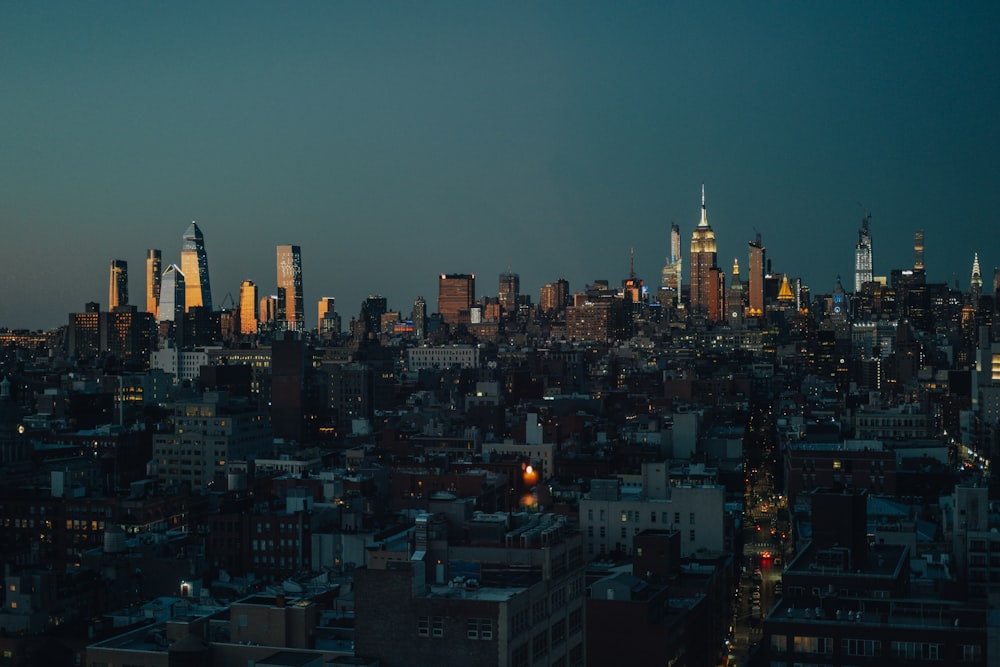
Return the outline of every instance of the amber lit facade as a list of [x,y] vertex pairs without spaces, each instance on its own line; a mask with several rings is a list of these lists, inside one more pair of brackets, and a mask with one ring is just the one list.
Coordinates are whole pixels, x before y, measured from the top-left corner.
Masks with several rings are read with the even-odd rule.
[[300,247],[295,245],[278,245],[277,250],[277,266],[278,304],[277,323],[279,328],[295,331],[305,330],[301,252]]
[[110,265],[108,309],[113,310],[118,307],[128,305],[128,279],[127,262],[123,260],[113,260]]
[[156,249],[147,249],[146,268],[146,311],[152,314],[154,319],[158,319],[158,310],[160,298],[161,286],[162,256],[160,250]]
[[693,314],[704,315],[714,322],[719,321],[722,313],[722,290],[724,286],[724,278],[721,274],[717,265],[717,246],[714,232],[708,223],[703,186],[702,195],[701,219],[692,236],[690,251],[691,264],[690,269],[690,305]]
[[203,235],[197,224],[193,220],[183,237],[180,268],[185,278],[185,309],[189,310],[194,307],[203,307],[208,311],[213,311],[207,257]]
[[257,286],[252,280],[244,280],[241,284],[240,292],[239,311],[239,333],[242,335],[252,335],[257,333],[258,321],[258,295]]
[[463,323],[469,323],[469,311],[475,298],[475,274],[441,274],[439,280],[439,288],[438,311],[444,321],[450,324]]

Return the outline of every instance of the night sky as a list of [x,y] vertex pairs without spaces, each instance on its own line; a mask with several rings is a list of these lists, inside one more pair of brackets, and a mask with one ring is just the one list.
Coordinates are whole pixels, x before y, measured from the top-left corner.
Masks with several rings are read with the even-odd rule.
[[747,242],[760,232],[775,271],[801,277],[815,294],[831,291],[839,274],[847,290],[853,288],[853,254],[861,219],[870,211],[876,276],[912,266],[912,232],[924,228],[928,281],[968,284],[974,254],[978,251],[987,287],[1000,260],[997,239],[1000,179],[1000,2],[453,2],[12,2],[0,5],[0,327],[53,329],[92,300],[107,306],[108,266],[116,258],[129,263],[131,303],[144,307],[146,248],[161,248],[165,265],[179,261],[182,234],[194,219],[204,232],[215,304],[238,298],[240,281],[249,277],[268,295],[275,291],[275,245],[301,245],[307,324],[314,328],[316,299],[333,295],[346,324],[372,292],[387,296],[389,307],[408,315],[417,294],[436,310],[438,273],[476,273],[478,295],[497,294],[497,275],[509,269],[521,275],[521,289],[537,302],[540,285],[564,277],[575,292],[597,278],[617,284],[629,274],[629,249],[635,247],[635,273],[656,289],[667,252],[670,222],[681,226],[685,263],[705,183],[709,221],[719,242],[719,265],[729,274],[734,257],[747,267]]

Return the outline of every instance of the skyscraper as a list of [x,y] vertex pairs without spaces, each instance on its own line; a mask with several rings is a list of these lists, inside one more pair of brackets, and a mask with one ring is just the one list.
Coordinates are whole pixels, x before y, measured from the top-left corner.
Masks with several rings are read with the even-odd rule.
[[975,253],[970,282],[970,295],[974,306],[978,304],[979,297],[981,296],[983,283],[980,266],[978,258],[978,253]]
[[335,310],[335,297],[323,297],[318,301],[317,310],[317,330],[320,335],[340,332],[340,323]]
[[240,311],[239,332],[242,335],[252,335],[257,333],[258,329],[258,289],[254,282],[250,280],[244,280],[241,284],[239,300],[239,313]]
[[499,292],[498,296],[500,306],[505,317],[511,317],[515,315],[517,311],[517,300],[519,293],[519,275],[508,271],[500,274],[499,279]]
[[764,285],[766,261],[766,250],[762,244],[761,235],[757,232],[755,240],[749,243],[749,268],[747,288],[749,305],[747,315],[751,317],[762,317],[764,313],[765,295]]
[[475,274],[441,274],[439,280],[438,312],[447,324],[469,323],[469,311],[475,299]]
[[[282,289],[284,292],[284,310],[283,317],[279,314],[278,328],[295,331],[305,330],[301,254],[300,247],[295,245],[278,245],[277,250],[277,280],[279,300],[281,302]],[[279,311],[281,307],[279,302]]]
[[661,282],[661,289],[665,291],[674,306],[680,303],[682,276],[681,238],[679,225],[675,222],[671,223],[670,239],[670,252],[662,271]]
[[183,315],[185,311],[186,291],[186,281],[182,270],[176,264],[171,264],[164,271],[161,278],[161,286],[160,301],[158,309],[158,322],[175,322],[179,327],[183,322]]
[[553,283],[548,283],[541,288],[540,293],[540,306],[544,312],[548,313],[555,312],[564,311],[569,303],[569,282],[564,279],[560,279]]
[[731,327],[738,328],[743,323],[744,311],[744,285],[740,278],[739,271],[738,260],[734,258],[733,271],[729,289],[728,289],[726,301],[727,319]]
[[108,311],[112,313],[117,307],[128,305],[128,281],[127,262],[124,260],[112,260],[110,267]]
[[917,230],[914,234],[914,271],[924,271],[924,234],[923,230]]
[[147,249],[146,270],[146,312],[152,313],[154,320],[158,320],[158,310],[160,298],[161,286],[161,251],[157,249]]
[[692,314],[709,316],[710,321],[718,321],[722,311],[717,307],[721,302],[720,272],[717,266],[717,247],[714,232],[708,223],[703,184],[702,191],[701,218],[692,235],[690,251],[691,262],[690,273],[690,301]]
[[370,295],[362,304],[360,316],[359,330],[358,332],[363,339],[370,337],[378,338],[381,332],[381,325],[382,315],[387,312],[387,300],[384,296],[378,295]]
[[872,241],[869,227],[871,214],[867,214],[863,220],[862,227],[859,231],[859,239],[856,247],[855,260],[855,293],[860,293],[862,289],[862,284],[873,281],[873,268]]
[[414,336],[419,340],[425,339],[427,318],[426,309],[426,301],[422,296],[418,296],[414,302],[411,317],[414,329]]
[[185,303],[185,308],[189,310],[194,307],[203,307],[209,312],[213,311],[210,285],[208,264],[203,235],[196,222],[192,221],[183,238],[180,269],[185,279],[186,286]]

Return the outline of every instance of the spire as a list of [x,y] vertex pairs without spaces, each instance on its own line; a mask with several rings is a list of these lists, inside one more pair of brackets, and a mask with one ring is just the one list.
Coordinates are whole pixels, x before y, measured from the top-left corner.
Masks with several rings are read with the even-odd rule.
[[795,298],[788,281],[787,274],[784,273],[778,296],[778,300],[782,302],[789,302],[794,300]]
[[978,258],[978,253],[975,252],[970,284],[971,284],[971,290],[977,298],[981,293],[983,283],[982,279],[980,266]]
[[737,276],[739,273],[738,258],[734,258],[733,273],[734,276]]
[[705,191],[704,184],[702,184],[701,216],[701,218],[698,227],[707,227],[709,226],[707,218],[707,214],[705,200]]

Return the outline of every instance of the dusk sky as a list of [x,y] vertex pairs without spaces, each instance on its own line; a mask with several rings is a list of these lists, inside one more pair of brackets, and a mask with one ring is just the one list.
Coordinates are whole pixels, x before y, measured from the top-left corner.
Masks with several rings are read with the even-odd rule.
[[838,275],[853,289],[853,251],[862,217],[870,211],[876,276],[912,265],[913,231],[924,228],[928,281],[967,284],[977,251],[987,287],[1000,260],[1000,3],[992,2],[134,2],[8,2],[0,6],[0,327],[53,329],[92,300],[107,306],[109,263],[122,258],[129,264],[131,303],[144,307],[146,248],[161,248],[165,265],[179,261],[182,234],[194,219],[204,233],[215,305],[221,305],[249,277],[265,295],[275,293],[275,245],[301,245],[307,324],[315,328],[317,298],[333,295],[346,325],[367,295],[378,292],[406,316],[418,294],[436,311],[438,273],[476,273],[478,295],[496,295],[498,274],[509,269],[521,276],[521,290],[537,302],[540,285],[564,277],[574,292],[598,278],[618,285],[629,273],[629,248],[635,247],[635,273],[655,290],[668,249],[670,222],[680,224],[687,282],[689,239],[699,217],[701,185],[727,279],[735,257],[746,269],[748,241],[759,231],[775,271],[801,277],[815,294],[831,291]]

